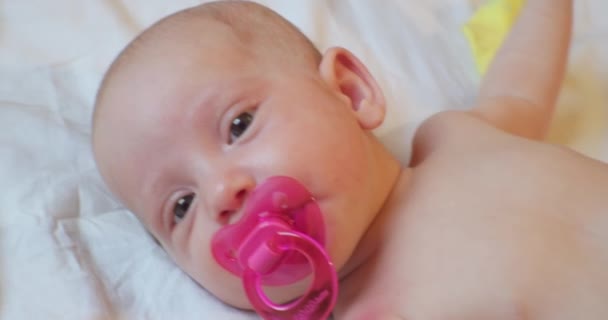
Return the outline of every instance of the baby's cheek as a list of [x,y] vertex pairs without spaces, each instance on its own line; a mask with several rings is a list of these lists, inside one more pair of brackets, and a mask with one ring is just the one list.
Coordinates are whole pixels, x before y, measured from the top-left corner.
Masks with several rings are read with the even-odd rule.
[[202,259],[200,267],[192,269],[188,274],[201,286],[210,292],[220,300],[235,307],[243,309],[251,309],[251,306],[246,296],[240,279],[221,268],[214,260],[209,260],[209,256]]
[[[175,230],[172,239],[172,245],[166,249],[176,264],[181,269],[197,283],[225,303],[241,308],[250,308],[246,298],[239,279],[222,268],[215,260],[212,255],[211,246],[211,238],[214,232],[208,222],[201,219],[194,219],[186,219],[180,222],[181,225],[176,226],[180,230]],[[203,216],[205,213],[196,212],[199,216]],[[190,222],[193,225],[185,225]],[[179,235],[175,233],[183,232]],[[187,227],[191,227],[190,231]]]

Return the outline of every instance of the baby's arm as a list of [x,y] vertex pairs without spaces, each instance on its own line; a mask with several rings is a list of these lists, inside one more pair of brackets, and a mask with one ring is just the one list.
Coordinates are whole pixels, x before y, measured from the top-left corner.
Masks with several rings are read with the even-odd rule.
[[570,40],[573,0],[527,0],[525,5],[511,32],[496,57],[482,83],[478,102],[472,112],[496,126],[511,133],[534,139],[542,139],[548,129],[565,71]]

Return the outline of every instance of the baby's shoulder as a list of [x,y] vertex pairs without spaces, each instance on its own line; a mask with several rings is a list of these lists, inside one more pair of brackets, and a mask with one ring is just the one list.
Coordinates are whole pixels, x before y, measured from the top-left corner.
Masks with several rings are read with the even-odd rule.
[[414,162],[419,161],[427,157],[428,154],[440,148],[448,148],[453,145],[461,150],[468,145],[478,147],[482,144],[487,143],[495,145],[502,139],[509,136],[507,133],[491,125],[471,112],[454,110],[450,110],[440,112],[423,121],[416,131],[413,142],[413,158]]

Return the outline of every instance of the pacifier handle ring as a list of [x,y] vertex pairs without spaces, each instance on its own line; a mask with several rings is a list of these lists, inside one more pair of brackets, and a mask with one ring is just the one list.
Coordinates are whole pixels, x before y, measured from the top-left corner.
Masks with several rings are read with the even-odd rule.
[[313,281],[306,293],[295,301],[284,304],[276,304],[266,296],[261,285],[261,277],[259,273],[249,268],[245,269],[243,275],[243,284],[248,297],[253,306],[260,315],[266,319],[294,319],[298,320],[313,319],[325,319],[329,317],[337,298],[338,288],[337,276],[333,266],[323,249],[317,243],[306,236],[297,232],[285,231],[275,233],[274,240],[281,244],[280,246],[285,252],[293,250],[298,252],[305,256],[313,270]]

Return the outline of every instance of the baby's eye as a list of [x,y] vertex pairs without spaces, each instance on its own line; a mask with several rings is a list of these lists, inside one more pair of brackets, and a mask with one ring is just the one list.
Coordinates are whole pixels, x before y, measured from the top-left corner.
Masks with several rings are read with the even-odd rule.
[[173,209],[174,221],[176,223],[181,221],[186,215],[194,198],[194,194],[190,194],[185,196],[178,199]]
[[243,112],[233,119],[230,128],[230,132],[229,143],[231,143],[240,137],[247,129],[253,120],[253,114],[250,112]]

